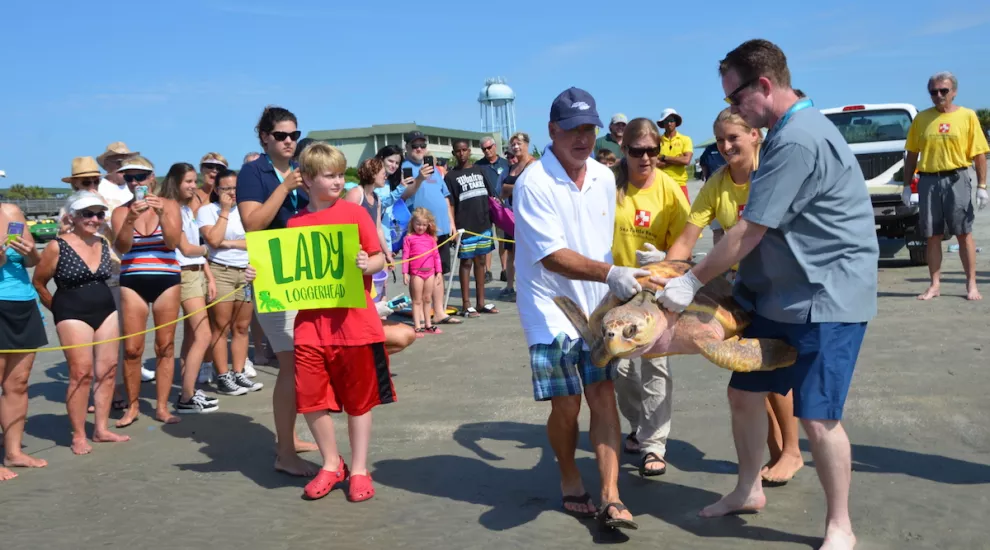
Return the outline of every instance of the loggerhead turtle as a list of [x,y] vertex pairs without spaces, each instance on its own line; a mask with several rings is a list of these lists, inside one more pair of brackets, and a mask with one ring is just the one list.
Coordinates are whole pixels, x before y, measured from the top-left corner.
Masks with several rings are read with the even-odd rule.
[[[626,358],[700,354],[719,367],[738,372],[768,371],[792,365],[797,359],[797,351],[783,340],[763,338],[740,338],[741,331],[750,323],[750,317],[732,297],[732,284],[720,276],[707,284],[698,292],[692,304],[682,313],[671,312],[657,304],[654,294],[659,287],[646,276],[638,280],[644,290],[625,303],[609,292],[589,318],[573,300],[564,296],[555,297],[554,301],[576,328],[591,350],[592,362],[602,368],[614,357]],[[642,266],[654,276],[672,278],[685,274],[693,264],[685,261],[667,260]]]

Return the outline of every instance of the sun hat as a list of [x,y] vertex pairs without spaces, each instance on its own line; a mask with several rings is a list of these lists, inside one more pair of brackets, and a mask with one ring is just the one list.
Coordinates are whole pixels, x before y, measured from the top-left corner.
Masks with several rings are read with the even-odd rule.
[[672,117],[676,117],[676,126],[679,127],[682,123],[682,117],[672,108],[667,108],[662,111],[661,116],[657,120],[657,124],[663,124],[668,118]]
[[200,162],[200,166],[209,164],[221,166],[225,167],[229,167],[229,166],[225,158],[221,154],[214,152],[210,152],[203,156]]
[[119,141],[108,144],[106,151],[97,157],[96,160],[100,166],[106,169],[105,162],[111,158],[122,157],[126,157],[141,154],[138,152],[131,152],[125,143]]
[[96,206],[100,207],[105,210],[109,210],[108,206],[102,197],[98,194],[91,191],[82,191],[73,196],[71,203],[67,206],[67,210],[69,213],[73,213]]
[[153,164],[145,158],[139,155],[135,155],[126,159],[122,164],[122,166],[116,171],[119,173],[128,170],[140,170],[152,172],[154,169]]
[[63,182],[71,184],[74,178],[101,177],[101,171],[96,161],[90,156],[84,157],[76,157],[72,160],[71,171],[71,175],[67,177],[62,178]]

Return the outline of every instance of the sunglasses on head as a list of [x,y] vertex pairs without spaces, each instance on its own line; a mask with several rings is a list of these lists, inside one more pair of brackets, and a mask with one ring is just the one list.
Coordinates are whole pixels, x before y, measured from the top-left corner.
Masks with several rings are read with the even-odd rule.
[[148,177],[150,173],[141,173],[137,174],[127,174],[123,175],[124,182],[130,183],[137,182],[141,182],[145,181]]
[[298,130],[291,132],[286,132],[276,131],[271,133],[274,139],[279,142],[285,141],[286,138],[290,138],[296,143],[299,139],[302,133]]
[[755,83],[759,81],[759,77],[756,77],[742,84],[725,97],[724,100],[727,104],[732,105],[738,105],[738,101],[735,96],[748,87]]
[[951,89],[949,88],[938,88],[934,89],[929,89],[929,94],[932,96],[938,95],[941,96],[946,96],[950,93]]
[[652,158],[658,156],[660,151],[659,147],[638,148],[629,146],[627,156],[631,158],[642,158],[645,154]]
[[100,220],[104,220],[106,214],[104,210],[95,211],[91,210],[82,210],[76,212],[76,215],[84,219],[90,219],[94,217]]

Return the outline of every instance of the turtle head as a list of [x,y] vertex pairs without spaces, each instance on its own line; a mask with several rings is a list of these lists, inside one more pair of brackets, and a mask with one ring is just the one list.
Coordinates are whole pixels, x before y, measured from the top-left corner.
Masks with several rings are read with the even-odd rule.
[[613,309],[606,314],[603,321],[605,347],[611,355],[625,358],[638,356],[650,348],[664,332],[667,327],[667,320],[660,310],[650,292],[642,292],[626,303]]

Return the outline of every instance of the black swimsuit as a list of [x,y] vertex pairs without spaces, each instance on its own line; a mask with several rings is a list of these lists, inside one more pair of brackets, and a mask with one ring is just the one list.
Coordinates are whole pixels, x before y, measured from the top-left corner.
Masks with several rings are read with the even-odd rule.
[[95,272],[90,269],[76,251],[65,241],[60,236],[57,240],[59,247],[59,256],[54,277],[57,289],[52,301],[52,311],[56,324],[64,320],[78,320],[87,323],[94,331],[100,328],[107,317],[116,311],[113,295],[105,282],[112,276],[112,266],[107,242],[101,239],[102,243],[101,260]]

